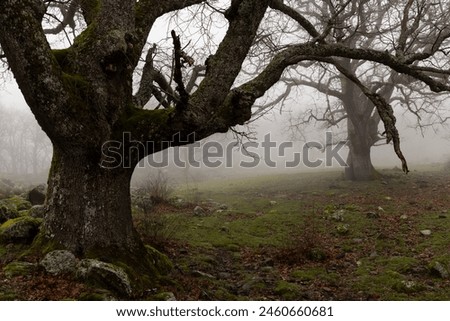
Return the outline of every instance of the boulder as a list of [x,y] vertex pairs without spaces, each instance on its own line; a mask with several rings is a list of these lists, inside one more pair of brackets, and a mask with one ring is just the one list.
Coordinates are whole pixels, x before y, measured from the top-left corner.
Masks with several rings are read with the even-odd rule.
[[20,196],[13,196],[3,201],[13,207],[17,209],[17,211],[29,210],[32,206],[30,202],[29,202],[24,198]]
[[194,215],[197,216],[205,216],[207,214],[206,210],[199,206],[196,206],[194,209]]
[[33,205],[40,205],[44,204],[45,200],[45,186],[43,185],[39,185],[28,192],[27,196],[27,200]]
[[7,278],[11,278],[17,276],[21,276],[28,275],[36,268],[36,264],[31,263],[27,262],[22,262],[16,261],[18,262],[12,262],[7,265],[3,268],[4,273]]
[[432,233],[432,231],[428,229],[424,229],[426,230],[422,230],[420,231],[421,235],[426,236],[430,236]]
[[78,262],[75,256],[71,252],[63,250],[58,250],[47,253],[44,257],[39,264],[44,268],[47,273],[54,275],[58,275],[71,273],[76,271],[77,264]]
[[20,216],[19,212],[28,210],[31,208],[31,204],[23,198],[19,196],[13,196],[9,198],[0,201],[0,224],[6,222],[7,220],[16,218]]
[[169,258],[154,248],[148,245],[145,246],[150,260],[153,265],[161,275],[168,275],[173,268],[173,265]]
[[1,224],[11,219],[13,219],[19,217],[19,214],[16,208],[11,206],[11,205],[4,200],[0,201],[0,224]]
[[44,218],[46,209],[44,205],[35,205],[29,210],[28,215],[35,218]]
[[447,268],[442,264],[438,261],[434,261],[430,266],[430,270],[432,274],[443,279],[448,279],[449,277],[449,272]]
[[6,244],[11,243],[30,244],[38,233],[40,224],[42,223],[42,219],[34,218],[27,216],[24,216],[9,220],[4,223],[0,227],[0,241]]
[[116,293],[121,296],[130,297],[133,293],[130,280],[126,272],[121,268],[112,264],[92,259],[85,259],[80,261],[76,273],[79,278],[96,285],[104,287]]

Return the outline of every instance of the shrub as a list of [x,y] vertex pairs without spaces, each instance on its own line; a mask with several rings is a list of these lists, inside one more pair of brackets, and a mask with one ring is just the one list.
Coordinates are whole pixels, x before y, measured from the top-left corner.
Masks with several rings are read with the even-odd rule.
[[166,173],[162,172],[163,171],[158,171],[157,175],[150,175],[142,182],[141,187],[142,192],[148,196],[154,204],[163,203],[168,203],[171,196],[173,192],[173,189],[169,182],[169,179]]
[[178,221],[172,216],[168,214],[172,206],[170,200],[173,190],[172,186],[169,183],[169,179],[166,173],[160,171],[155,175],[150,175],[141,183],[139,189],[133,193],[133,201],[135,206],[135,215],[136,227],[145,243],[150,244],[160,250],[164,250],[173,238],[174,233],[179,225]]

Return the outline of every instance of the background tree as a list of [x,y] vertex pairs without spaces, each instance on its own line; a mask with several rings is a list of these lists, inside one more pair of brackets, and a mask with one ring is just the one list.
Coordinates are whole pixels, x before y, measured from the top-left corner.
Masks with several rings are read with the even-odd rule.
[[[322,62],[310,63],[290,69],[282,79],[284,85],[283,92],[265,106],[274,106],[284,101],[296,87],[311,87],[326,96],[326,106],[305,110],[291,120],[291,125],[294,132],[303,131],[305,127],[313,122],[325,122],[325,126],[330,127],[345,123],[349,150],[345,174],[347,179],[356,180],[368,180],[378,177],[371,161],[371,147],[383,140],[382,133],[379,129],[380,117],[374,105],[346,74],[353,74],[371,91],[380,95],[394,106],[401,105],[416,116],[420,128],[442,122],[446,118],[441,110],[442,102],[449,96],[431,93],[420,83],[391,69],[375,64],[359,60],[343,58],[336,58],[330,63]],[[342,43],[350,47],[366,47],[375,46],[398,56],[403,56],[423,50],[440,52],[426,63],[440,67],[443,80],[448,74],[448,59],[444,59],[450,30],[448,24],[449,19],[448,2],[433,3],[422,1],[324,1],[312,4],[296,2],[296,11],[280,3],[275,4],[293,19],[302,20],[297,11],[305,12],[310,17],[321,17],[321,28],[328,31],[324,40]],[[311,28],[311,35],[317,33]],[[340,65],[333,67],[333,62]]]
[[0,172],[3,176],[12,177],[20,180],[35,181],[40,178],[49,167],[51,155],[51,145],[45,134],[36,123],[35,118],[24,110],[15,110],[10,108],[0,107]]
[[[290,4],[303,3],[296,1],[242,0],[224,1],[180,0],[157,1],[153,0],[85,0],[60,2],[35,0],[3,0],[0,15],[0,43],[9,65],[31,110],[53,144],[53,158],[49,176],[45,218],[41,239],[71,251],[81,257],[99,257],[105,260],[125,262],[142,272],[151,271],[152,261],[146,259],[146,251],[132,224],[129,187],[134,167],[146,156],[171,146],[187,144],[250,120],[255,102],[280,80],[288,68],[305,61],[320,61],[332,64],[360,88],[377,109],[384,124],[388,141],[393,141],[395,151],[402,161],[404,171],[409,170],[402,154],[392,108],[379,93],[371,91],[353,74],[342,67],[336,57],[372,61],[422,81],[436,92],[449,90],[450,86],[434,75],[441,69],[430,66],[427,59],[439,53],[434,47],[415,52],[380,50],[375,42],[369,49],[356,45],[350,46],[329,36],[337,27],[332,23],[322,31],[315,28],[321,18],[317,16],[305,17]],[[226,31],[212,54],[205,63],[204,77],[199,77],[192,91],[188,91],[184,68],[189,68],[192,56],[184,50],[184,43],[189,42],[180,32],[171,31],[173,46],[172,67],[166,74],[155,68],[156,57],[147,52],[154,47],[147,45],[149,34],[156,20],[168,12],[177,12],[182,15],[209,13],[221,20]],[[53,49],[42,25],[56,3],[65,5],[68,11],[73,5],[82,20],[74,29],[71,19],[62,19],[55,25],[69,21],[61,31],[74,30],[76,37],[65,49]],[[286,33],[268,53],[264,48],[271,42],[263,41],[266,27],[274,22],[267,17],[279,16],[281,21],[291,21],[293,13],[295,25],[301,36],[294,39]],[[133,76],[141,60],[145,60],[141,81],[135,95],[133,89]],[[352,15],[351,7],[337,3],[331,22],[339,15]],[[241,68],[247,63],[253,68],[252,74]],[[149,77],[144,77],[146,69],[152,71]],[[202,29],[202,33],[211,33],[215,30]],[[161,74],[169,86],[158,78]],[[402,7],[405,2],[399,1],[397,6]],[[153,96],[158,104],[150,103]],[[259,58],[258,66],[251,64]],[[360,1],[353,1],[357,9]]]

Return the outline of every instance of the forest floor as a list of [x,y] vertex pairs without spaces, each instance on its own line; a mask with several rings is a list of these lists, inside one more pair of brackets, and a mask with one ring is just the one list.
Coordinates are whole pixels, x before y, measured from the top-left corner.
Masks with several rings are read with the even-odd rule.
[[[170,203],[157,204],[149,214],[136,214],[136,224],[145,241],[168,255],[175,266],[156,291],[173,293],[177,300],[450,300],[450,171],[428,170],[414,171],[407,175],[398,170],[382,170],[380,180],[369,182],[344,182],[341,173],[332,171],[290,174],[204,182],[179,187]],[[24,248],[0,248],[0,299],[42,300],[93,299],[91,287],[60,277],[51,277],[39,271],[31,275],[8,275],[3,266]]]
[[450,300],[450,281],[448,275],[450,264],[450,172],[437,171],[413,172],[407,175],[395,170],[381,171],[382,179],[372,182],[345,182],[339,172],[320,172],[269,176],[247,179],[199,183],[193,188],[178,191],[179,196],[206,209],[206,213],[194,215],[192,209],[160,206],[159,212],[164,214],[164,223],[159,235],[151,236],[171,258],[176,267],[170,276],[174,282],[164,289],[173,293],[180,300]]

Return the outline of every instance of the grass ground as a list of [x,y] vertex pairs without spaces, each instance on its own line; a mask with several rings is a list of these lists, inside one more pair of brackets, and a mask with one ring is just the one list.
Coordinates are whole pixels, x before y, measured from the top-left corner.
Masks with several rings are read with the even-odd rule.
[[[192,208],[180,206],[164,206],[159,209],[171,223],[165,226],[172,234],[169,242],[162,242],[163,250],[168,252],[176,267],[163,290],[173,292],[179,300],[382,300],[450,300],[450,281],[433,268],[437,263],[448,270],[450,261],[450,174],[436,171],[412,172],[407,176],[399,171],[382,171],[383,180],[372,182],[345,182],[339,172],[306,173],[269,176],[246,179],[199,183],[195,188],[177,190],[178,197],[188,201],[193,199],[207,211],[202,215],[194,215]],[[432,235],[422,235],[422,230],[430,230]],[[227,210],[218,209],[221,204],[226,204]]]
[[[450,300],[450,281],[448,275],[450,264],[450,172],[424,170],[405,175],[398,170],[382,171],[382,180],[371,182],[349,182],[342,180],[341,173],[333,171],[279,175],[205,182],[177,188],[173,202],[157,205],[149,215],[136,215],[136,223],[143,239],[169,255],[175,267],[155,293],[173,292],[178,300]],[[14,254],[26,250],[19,247],[0,247],[0,299],[45,300],[82,299],[97,298],[94,289],[62,277],[51,277],[40,272],[14,274],[17,269],[5,264],[14,260]]]

